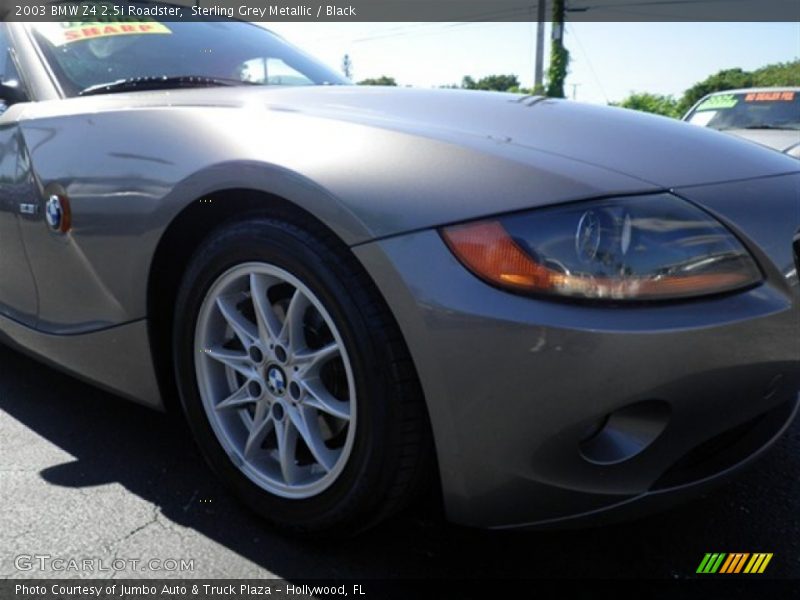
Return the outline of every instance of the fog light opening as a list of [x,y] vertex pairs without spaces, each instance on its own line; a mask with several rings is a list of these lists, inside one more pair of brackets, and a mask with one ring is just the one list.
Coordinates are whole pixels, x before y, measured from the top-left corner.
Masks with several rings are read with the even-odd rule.
[[616,464],[629,460],[644,451],[662,434],[668,423],[671,411],[668,403],[660,400],[648,400],[629,405],[602,417],[587,429],[587,435],[579,445],[580,454],[588,462],[599,465],[609,465]]

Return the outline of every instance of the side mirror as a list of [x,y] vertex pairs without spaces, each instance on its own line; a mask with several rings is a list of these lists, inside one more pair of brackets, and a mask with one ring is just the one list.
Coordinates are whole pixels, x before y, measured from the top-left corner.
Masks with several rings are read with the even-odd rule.
[[15,80],[0,81],[0,104],[3,104],[7,107],[17,103],[27,101],[27,96],[20,86],[19,82]]

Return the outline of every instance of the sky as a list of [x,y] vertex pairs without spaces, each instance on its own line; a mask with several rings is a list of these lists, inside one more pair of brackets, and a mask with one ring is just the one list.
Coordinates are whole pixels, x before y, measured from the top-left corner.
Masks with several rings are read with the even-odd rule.
[[[737,67],[750,70],[772,63],[800,59],[800,23],[592,23],[567,23],[565,43],[572,56],[566,89],[569,96],[585,102],[602,103],[621,100],[634,90],[679,96],[691,85],[722,69]],[[490,74],[515,74],[526,88],[533,83],[536,23],[514,23],[273,23],[264,25],[339,71],[344,54],[350,55],[355,81],[383,75],[394,77],[399,84],[427,88],[459,83],[464,75],[477,79]],[[550,33],[548,24],[546,31],[545,71],[547,67]]]

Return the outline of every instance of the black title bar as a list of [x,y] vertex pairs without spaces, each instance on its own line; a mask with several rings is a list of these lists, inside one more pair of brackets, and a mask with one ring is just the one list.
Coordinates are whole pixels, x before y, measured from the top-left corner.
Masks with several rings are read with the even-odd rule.
[[[96,20],[137,17],[171,21],[216,20],[234,19],[252,21],[282,22],[535,22],[539,1],[547,1],[547,20],[551,19],[551,0],[325,0],[321,1],[239,0],[148,0],[136,2],[132,0],[0,0],[0,18],[7,21],[33,21]],[[796,0],[568,0],[567,5],[567,20],[575,22],[622,22],[783,21],[800,22],[800,3]]]

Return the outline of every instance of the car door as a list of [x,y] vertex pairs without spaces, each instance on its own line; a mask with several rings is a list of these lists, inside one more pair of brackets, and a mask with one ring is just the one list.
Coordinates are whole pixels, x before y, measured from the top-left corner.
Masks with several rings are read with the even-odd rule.
[[[21,236],[20,219],[23,214],[38,210],[29,201],[31,186],[28,170],[24,168],[24,161],[20,159],[24,148],[16,118],[20,111],[14,106],[9,108],[0,98],[0,316],[8,317],[28,325],[35,325],[37,316],[37,292]],[[16,73],[10,55],[4,24],[0,24],[0,80],[5,82],[16,78]]]

